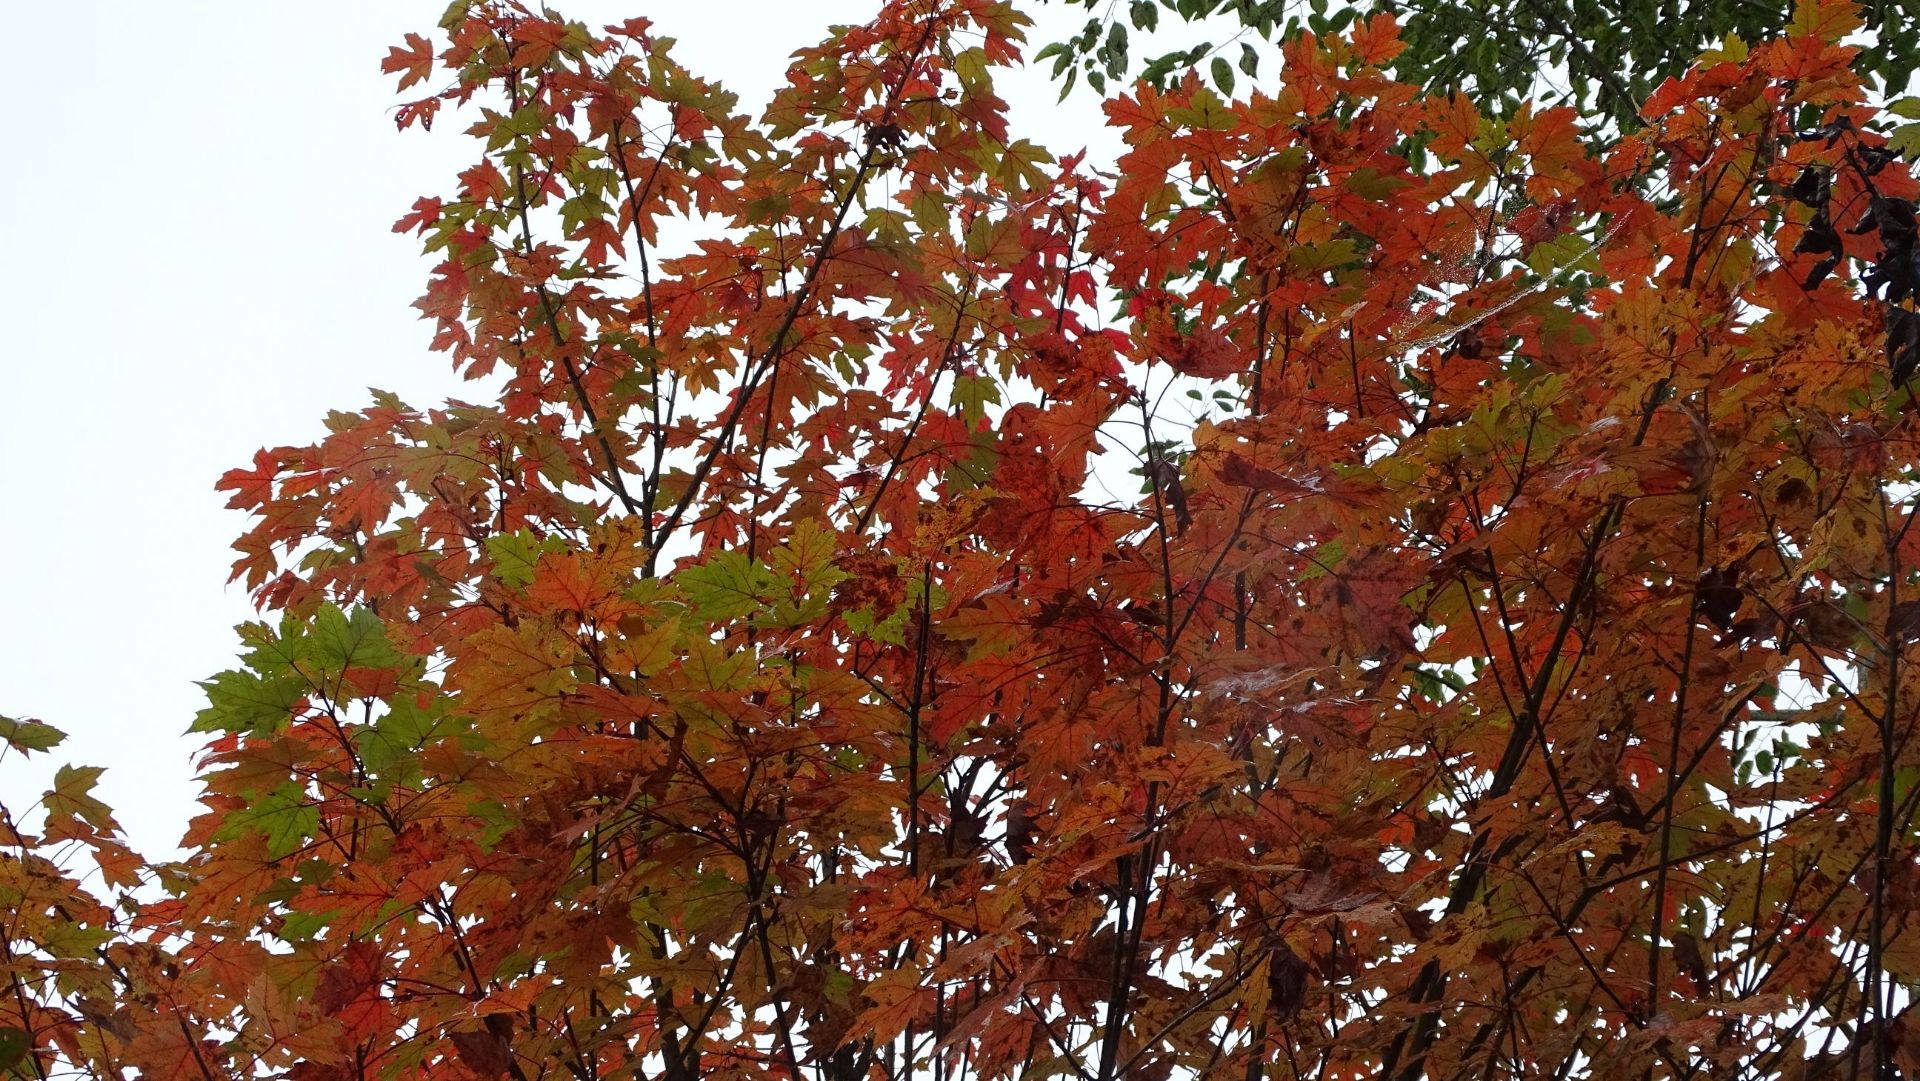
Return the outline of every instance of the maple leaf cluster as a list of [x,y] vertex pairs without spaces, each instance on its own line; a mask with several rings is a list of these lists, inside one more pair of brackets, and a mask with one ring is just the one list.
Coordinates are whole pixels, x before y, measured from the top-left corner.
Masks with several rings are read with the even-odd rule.
[[[171,1078],[1005,1078],[1727,1076],[1920,1067],[1907,990],[1920,978],[1916,809],[1920,535],[1914,533],[1913,179],[1854,73],[1850,6],[1809,0],[1779,38],[1715,51],[1652,96],[1633,135],[1591,135],[1569,107],[1494,113],[1387,78],[1400,39],[1389,15],[1288,42],[1281,76],[1229,101],[1194,78],[1105,100],[1127,149],[1110,175],[1019,140],[992,77],[1019,57],[1025,16],[996,0],[897,0],[797,57],[762,119],[680,64],[644,19],[600,30],[493,0],[457,5],[434,41],[414,34],[383,66],[433,93],[400,109],[401,126],[462,112],[482,157],[400,221],[438,261],[419,307],[440,349],[489,396],[422,410],[385,396],[220,481],[252,521],[233,571],[275,621],[245,626],[242,664],[207,681],[203,806],[178,863],[141,865],[78,775],[65,775],[41,837],[6,828],[11,996],[0,1002],[0,1069]],[[103,905],[46,854],[71,840],[94,849],[123,910]],[[44,750],[48,729],[0,728],[10,746]]]

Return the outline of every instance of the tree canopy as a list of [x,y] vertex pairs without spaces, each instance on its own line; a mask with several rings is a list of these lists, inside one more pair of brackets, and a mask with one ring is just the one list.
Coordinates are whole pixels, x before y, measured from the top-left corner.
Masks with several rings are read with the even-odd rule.
[[[261,605],[237,666],[205,682],[203,804],[178,862],[141,861],[90,788],[98,770],[64,767],[34,815],[2,816],[0,1071],[19,1077],[368,1079],[1343,1078],[1911,1076],[1920,1066],[1916,713],[1920,578],[1912,378],[1920,361],[1910,103],[1868,104],[1850,4],[1804,0],[1778,36],[1722,43],[1642,102],[1634,131],[1599,137],[1568,104],[1495,109],[1390,77],[1406,42],[1388,13],[1286,40],[1283,68],[1225,97],[1195,75],[1115,88],[1102,107],[1128,148],[1111,174],[1022,140],[993,77],[1021,57],[1026,17],[1002,0],[895,0],[799,54],[763,117],[679,63],[645,18],[597,29],[505,0],[462,0],[438,29],[392,48],[401,126],[465,124],[475,163],[397,222],[437,261],[418,309],[477,399],[420,407],[380,394],[311,443],[264,449],[218,485],[251,518],[233,570]],[[11,752],[51,750],[57,729],[0,720]]]
[[[1576,106],[1590,124],[1638,125],[1640,105],[1662,81],[1686,71],[1701,50],[1734,39],[1750,42],[1770,38],[1789,26],[1796,6],[1788,0],[1482,0],[1471,3],[1384,2],[1370,7],[1311,0],[1304,6],[1276,0],[1131,0],[1124,6],[1105,0],[1053,0],[1090,11],[1083,30],[1038,52],[1070,86],[1083,74],[1099,90],[1140,76],[1160,86],[1196,67],[1208,74],[1216,87],[1231,95],[1236,80],[1260,75],[1257,43],[1273,43],[1307,30],[1322,37],[1342,33],[1373,10],[1387,11],[1403,20],[1402,49],[1389,68],[1396,77],[1431,91],[1458,91],[1506,109],[1544,93]],[[1886,95],[1904,93],[1920,60],[1920,9],[1910,0],[1873,0],[1859,8],[1871,42],[1854,57],[1853,68]],[[1180,46],[1135,59],[1165,18],[1167,28],[1192,27]]]

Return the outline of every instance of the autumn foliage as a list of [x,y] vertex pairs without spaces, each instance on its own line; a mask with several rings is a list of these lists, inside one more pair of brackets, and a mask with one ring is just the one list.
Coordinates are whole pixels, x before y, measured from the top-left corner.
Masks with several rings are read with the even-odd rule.
[[[1111,175],[1021,141],[992,78],[1021,55],[1023,15],[1000,0],[898,0],[797,57],[763,118],[676,62],[643,18],[600,30],[484,0],[392,51],[404,126],[464,124],[484,152],[398,223],[439,260],[419,308],[481,401],[332,413],[319,443],[266,450],[219,485],[254,518],[234,569],[273,619],[243,628],[244,663],[206,683],[204,801],[181,863],[142,865],[71,768],[35,826],[5,826],[0,892],[9,902],[0,1068],[21,1077],[346,1078],[1442,1078],[1911,1076],[1920,1065],[1917,839],[1920,541],[1915,525],[1916,184],[1852,71],[1848,5],[1808,0],[1778,39],[1724,46],[1652,96],[1634,133],[1591,136],[1567,107],[1492,115],[1459,96],[1428,96],[1381,73],[1400,45],[1390,16],[1286,45],[1284,73],[1228,101],[1191,76],[1164,93],[1142,83],[1103,104],[1128,149]],[[9,747],[44,751],[57,732],[7,721]]]

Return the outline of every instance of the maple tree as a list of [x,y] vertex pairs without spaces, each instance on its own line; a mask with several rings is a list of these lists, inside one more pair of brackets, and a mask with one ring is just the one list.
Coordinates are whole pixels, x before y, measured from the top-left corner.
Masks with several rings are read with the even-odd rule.
[[[398,223],[439,260],[419,307],[442,349],[490,400],[330,414],[324,440],[263,451],[219,484],[252,519],[234,569],[274,620],[245,626],[243,664],[206,682],[204,804],[179,862],[142,864],[79,769],[62,770],[34,828],[0,817],[0,889],[8,900],[0,1071],[148,1078],[1236,1077],[1905,1076],[1919,1069],[1916,790],[1920,559],[1910,384],[1920,356],[1911,137],[1864,100],[1846,3],[1805,0],[1781,37],[1711,52],[1645,102],[1643,129],[1595,146],[1566,106],[1493,114],[1385,75],[1401,44],[1391,16],[1287,42],[1284,73],[1228,101],[1195,78],[1113,94],[1103,106],[1128,147],[1111,176],[1018,139],[992,75],[1019,57],[1024,16],[1001,0],[897,0],[800,54],[763,119],[678,63],[644,18],[597,30],[501,0],[480,0],[391,51],[403,127],[465,120],[482,157]],[[36,721],[3,722],[7,749],[48,751],[60,733]],[[74,846],[94,853],[97,885],[62,861]]]

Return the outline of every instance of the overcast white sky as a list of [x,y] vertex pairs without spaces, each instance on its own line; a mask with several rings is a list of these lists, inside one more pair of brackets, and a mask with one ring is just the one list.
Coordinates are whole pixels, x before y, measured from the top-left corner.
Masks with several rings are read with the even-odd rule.
[[[245,523],[211,487],[223,470],[247,463],[256,447],[312,440],[327,409],[359,409],[374,385],[421,406],[461,391],[410,305],[426,278],[414,241],[389,232],[417,195],[444,192],[474,154],[452,122],[429,135],[396,133],[387,112],[397,99],[377,63],[407,30],[427,31],[445,6],[440,0],[355,0],[321,7],[265,2],[73,0],[10,9],[11,135],[0,182],[0,293],[5,305],[0,372],[0,715],[39,717],[71,734],[51,760],[108,766],[102,790],[142,852],[168,856],[194,808],[188,725],[203,699],[194,683],[232,664],[233,625],[253,616],[243,589],[225,586],[231,540]],[[571,0],[558,10],[595,23],[644,14],[679,42],[682,62],[736,91],[757,113],[796,47],[817,42],[827,24],[865,17],[875,0]],[[1062,154],[1100,137],[1095,101],[1083,92],[1061,107],[1039,72],[1003,84],[1019,132]],[[49,769],[0,763],[0,799],[18,810],[32,801]],[[1055,5],[1029,50],[1079,26],[1085,10]]]

